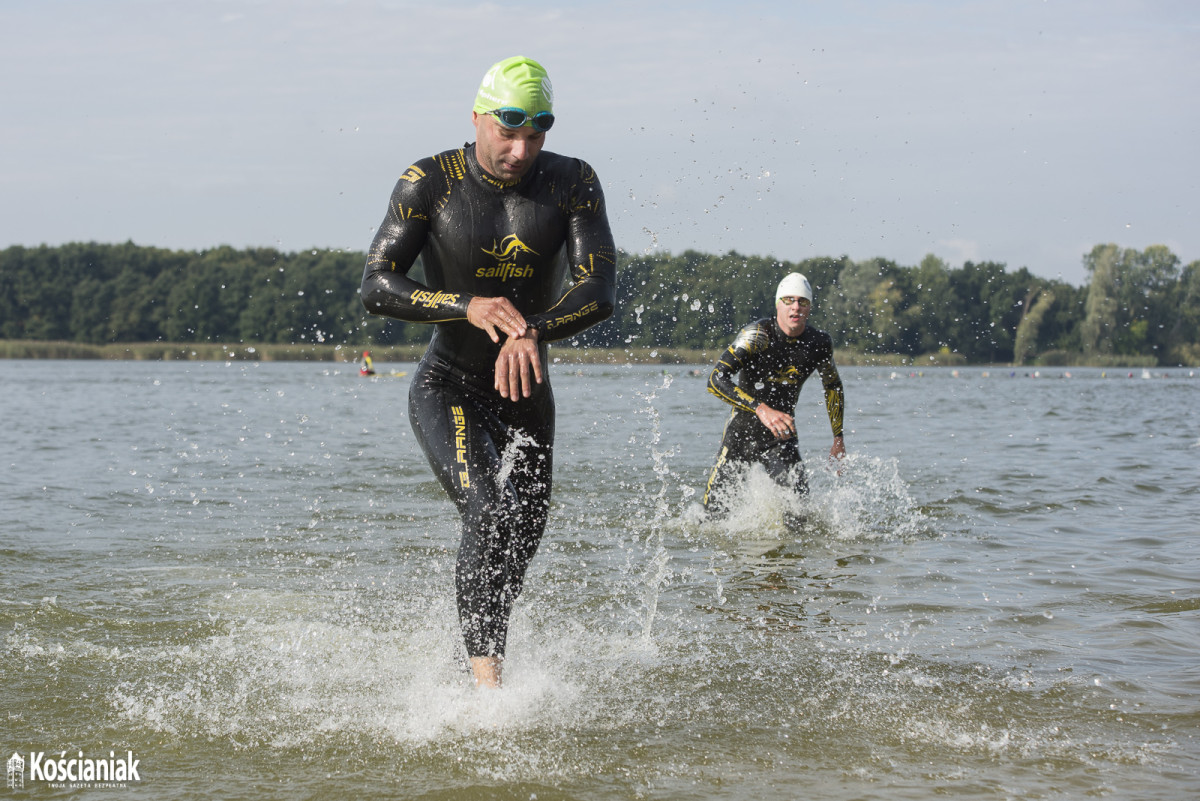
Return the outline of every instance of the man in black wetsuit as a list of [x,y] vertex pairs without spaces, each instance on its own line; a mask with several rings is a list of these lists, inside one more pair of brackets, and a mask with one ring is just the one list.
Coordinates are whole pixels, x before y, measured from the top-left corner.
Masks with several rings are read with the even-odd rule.
[[846,455],[843,437],[844,392],[834,361],[831,336],[807,324],[814,299],[810,282],[800,273],[790,273],[776,287],[776,317],[760,319],[744,327],[711,371],[707,390],[734,407],[726,426],[720,450],[705,492],[704,507],[717,517],[727,512],[729,486],[751,464],[760,463],[777,482],[800,493],[807,492],[807,482],[796,438],[794,410],[803,383],[816,370],[821,376],[833,437],[830,458],[840,459]]
[[[456,590],[460,623],[477,686],[499,686],[510,613],[546,525],[551,491],[555,407],[548,374],[547,343],[572,336],[605,319],[614,311],[616,254],[600,183],[588,163],[542,150],[547,131],[554,122],[552,86],[542,65],[519,55],[497,63],[484,76],[472,113],[477,142],[415,162],[396,182],[385,218],[370,247],[361,288],[363,304],[370,313],[435,325],[431,343],[415,373],[409,393],[409,417],[417,438],[439,481],[455,503],[462,520],[462,536],[456,564]],[[410,275],[420,255],[421,281]]]

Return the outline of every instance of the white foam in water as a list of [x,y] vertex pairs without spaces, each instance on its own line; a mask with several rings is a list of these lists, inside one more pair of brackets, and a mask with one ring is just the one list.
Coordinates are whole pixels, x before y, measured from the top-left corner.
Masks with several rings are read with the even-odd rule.
[[[378,698],[368,698],[366,703],[389,710],[380,718],[380,728],[397,741],[418,744],[503,731],[511,733],[545,726],[559,727],[588,714],[589,703],[582,679],[573,675],[578,669],[579,642],[560,638],[528,638],[526,623],[519,612],[513,621],[503,691],[475,689],[462,663],[452,667],[442,663],[414,661],[397,668],[395,691]],[[451,634],[456,640],[459,635],[456,628]]]
[[723,528],[733,533],[783,533],[785,514],[802,510],[801,499],[788,489],[779,485],[759,466],[755,465],[746,471],[739,481],[735,480],[729,484],[729,496],[726,502],[730,513],[722,523]]
[[[751,466],[738,482],[731,483],[728,501],[729,516],[709,526],[731,535],[747,535],[793,539],[798,532],[789,530],[785,521],[790,515],[803,520],[803,532],[845,540],[893,539],[915,536],[925,530],[928,521],[912,497],[895,461],[853,454],[840,461],[836,469],[823,463],[818,466],[808,465],[809,493],[802,497],[778,484],[758,465]],[[694,503],[684,514],[684,522],[699,523],[704,519],[703,507]]]
[[[589,654],[589,662],[603,663],[616,649],[622,660],[637,643],[627,637],[621,642],[597,642],[598,635],[578,626],[573,630],[535,633],[522,611],[514,617],[503,691],[476,690],[464,662],[453,598],[448,596],[422,609],[410,602],[404,618],[390,621],[360,616],[344,624],[312,619],[317,608],[339,601],[337,597],[253,592],[229,599],[236,608],[230,630],[195,645],[146,650],[135,657],[147,664],[138,681],[119,686],[110,696],[121,717],[170,734],[227,738],[237,746],[299,747],[332,735],[363,736],[417,746],[504,731],[511,733],[544,727],[571,728],[603,712],[594,677],[581,676],[580,654]],[[253,608],[258,618],[238,617]]]
[[920,534],[927,525],[926,517],[912,497],[906,484],[900,476],[899,465],[895,459],[885,459],[857,454],[850,454],[838,464],[838,471],[825,467],[809,471],[810,497],[803,502],[804,510],[818,520],[838,538],[850,540],[907,538]]

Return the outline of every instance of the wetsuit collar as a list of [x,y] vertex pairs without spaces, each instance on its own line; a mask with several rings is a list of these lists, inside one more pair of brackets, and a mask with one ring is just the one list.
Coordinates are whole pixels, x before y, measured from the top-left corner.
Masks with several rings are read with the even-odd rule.
[[[538,168],[537,160],[521,178],[514,182],[503,181],[493,176],[484,169],[476,157],[475,143],[467,143],[464,147],[467,167],[471,174],[487,187],[499,190],[509,190],[520,186],[529,180]],[[539,153],[538,159],[542,158]]]

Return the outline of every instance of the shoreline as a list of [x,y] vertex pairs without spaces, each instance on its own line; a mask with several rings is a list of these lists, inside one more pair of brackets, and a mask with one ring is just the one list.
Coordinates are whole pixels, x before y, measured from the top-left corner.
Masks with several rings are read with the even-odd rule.
[[[356,363],[363,350],[369,350],[375,362],[418,362],[426,349],[426,343],[413,345],[354,346],[317,343],[307,344],[227,343],[116,343],[99,345],[64,341],[0,340],[0,359],[38,359],[136,361],[310,361],[344,363]],[[1113,357],[1086,359],[1055,359],[1053,364],[1035,362],[1021,365],[1006,363],[969,363],[958,353],[935,353],[913,357],[901,354],[866,354],[835,348],[835,360],[841,366],[916,367],[1005,367],[1027,369],[1050,367],[1174,368],[1182,365],[1159,366],[1152,357]],[[712,365],[722,349],[654,348],[599,348],[558,345],[551,348],[553,362],[564,364],[647,364]]]

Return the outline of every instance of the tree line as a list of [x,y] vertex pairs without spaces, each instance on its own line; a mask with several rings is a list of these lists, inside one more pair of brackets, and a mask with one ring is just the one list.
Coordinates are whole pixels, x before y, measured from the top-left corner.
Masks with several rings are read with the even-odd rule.
[[[903,266],[887,259],[812,258],[796,262],[736,253],[619,254],[617,309],[613,317],[572,341],[576,345],[608,349],[683,348],[723,348],[744,323],[773,313],[773,289],[781,276],[794,270],[808,275],[816,293],[812,324],[831,333],[837,347],[864,354],[898,354],[917,360],[927,355],[954,356],[966,363],[1200,365],[1200,260],[1184,266],[1164,245],[1138,250],[1103,243],[1082,258],[1089,279],[1081,288],[993,262],[968,262],[955,269],[930,254],[917,266]],[[126,244],[73,243],[54,247],[10,247],[0,252],[0,339],[80,342],[92,344],[148,342],[339,344],[355,347],[425,343],[429,327],[366,315],[358,295],[365,253],[318,249],[291,253],[268,248],[177,251]]]

